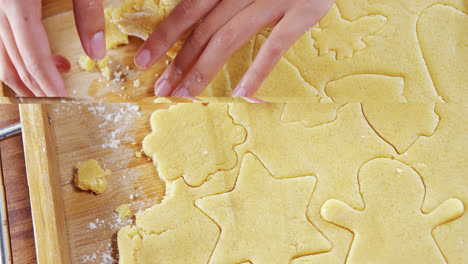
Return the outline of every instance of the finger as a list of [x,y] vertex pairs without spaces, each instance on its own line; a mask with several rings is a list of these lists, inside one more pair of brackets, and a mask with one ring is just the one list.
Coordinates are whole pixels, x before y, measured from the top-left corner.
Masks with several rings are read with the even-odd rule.
[[54,63],[50,49],[48,38],[40,17],[40,8],[38,10],[20,5],[19,7],[11,9],[6,15],[11,27],[14,39],[27,70],[36,81],[47,96],[64,97],[68,95],[62,78]]
[[0,12],[0,38],[2,39],[4,47],[7,52],[8,56],[10,60],[13,64],[14,68],[24,84],[33,92],[35,96],[42,97],[46,96],[45,92],[41,89],[39,85],[27,70],[16,45],[8,20],[1,10]]
[[209,42],[205,49],[198,60],[172,95],[178,97],[195,96],[199,95],[234,52],[237,50],[263,28],[275,21],[281,18],[282,15],[279,9],[271,7],[263,3],[255,3],[242,11],[217,32]]
[[69,61],[64,57],[59,55],[53,55],[53,60],[59,72],[64,73],[68,73],[71,69],[71,65]]
[[102,60],[106,55],[106,46],[105,23],[104,9],[102,0],[73,0],[73,6],[76,26],[83,48],[88,56],[96,60]]
[[148,68],[152,65],[168,51],[184,33],[197,23],[207,14],[213,9],[220,0],[182,0],[169,15],[155,30],[145,42],[136,54],[135,59],[135,65],[142,69]]
[[285,53],[303,34],[305,29],[309,27],[297,24],[297,18],[291,18],[285,17],[275,28],[260,50],[257,56],[252,64],[233,92],[233,97],[249,97],[253,96],[263,83],[268,76]]
[[17,73],[13,64],[7,53],[5,48],[0,39],[0,80],[13,89],[16,94],[21,97],[33,97],[34,93],[26,87]]
[[158,96],[170,96],[177,84],[179,84],[183,77],[183,73],[188,71],[196,61],[214,34],[232,18],[241,11],[251,4],[252,4],[253,0],[226,0],[219,3],[201,23],[194,30],[190,35],[176,57],[159,79],[155,86],[155,94]]
[[[301,36],[315,25],[327,12],[334,1],[330,0],[323,1],[321,0],[310,1],[301,8],[294,9],[289,12],[285,16],[275,28],[261,49],[259,53],[249,69],[237,86],[233,93],[233,97],[251,97],[260,87],[274,68],[284,54]],[[302,20],[302,24],[297,22]]]

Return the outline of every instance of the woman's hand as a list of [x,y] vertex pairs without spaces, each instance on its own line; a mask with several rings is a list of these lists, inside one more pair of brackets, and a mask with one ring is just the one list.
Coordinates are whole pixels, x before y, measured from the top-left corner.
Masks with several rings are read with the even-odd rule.
[[[0,0],[0,79],[13,89],[19,96],[26,97],[34,96],[63,97],[68,95],[60,72],[66,72],[70,70],[70,63],[64,57],[52,55],[46,32],[41,21],[41,0]],[[98,0],[74,0],[74,8],[77,27],[85,51],[92,58],[97,60],[105,57],[105,23],[102,2]]]
[[273,31],[261,49],[252,65],[234,91],[232,96],[241,97],[252,97],[284,54],[303,34],[314,26],[327,12],[334,2],[333,0],[182,0],[165,21],[160,24],[136,54],[135,63],[138,67],[145,69],[149,67],[165,54],[186,31],[197,25],[187,40],[184,46],[177,56],[155,85],[155,92],[157,96],[167,96],[190,97],[199,95],[234,52],[260,31],[267,26],[276,25]]

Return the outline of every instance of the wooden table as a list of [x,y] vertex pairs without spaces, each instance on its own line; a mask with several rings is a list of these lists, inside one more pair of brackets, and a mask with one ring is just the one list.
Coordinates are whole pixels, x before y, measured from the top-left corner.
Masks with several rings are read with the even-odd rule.
[[[0,142],[0,152],[3,178],[6,192],[7,208],[9,221],[10,237],[11,242],[13,263],[36,263],[36,259],[33,228],[30,207],[29,192],[27,182],[22,139],[21,135],[19,135]],[[0,128],[19,122],[19,114],[17,105],[0,105]]]

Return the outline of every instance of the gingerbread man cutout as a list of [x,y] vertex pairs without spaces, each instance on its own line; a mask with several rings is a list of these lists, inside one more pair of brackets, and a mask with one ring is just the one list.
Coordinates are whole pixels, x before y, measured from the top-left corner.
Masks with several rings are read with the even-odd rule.
[[421,210],[425,195],[425,187],[421,177],[416,171],[407,165],[394,160],[382,158],[370,161],[361,167],[358,177],[361,193],[364,203],[364,210],[357,210],[338,200],[329,200],[321,207],[321,215],[326,220],[349,230],[354,233],[354,239],[351,246],[346,263],[352,264],[377,263],[447,263],[430,232],[437,226],[454,220],[463,215],[464,209],[463,203],[459,200],[454,198],[447,200],[431,212],[426,214]]

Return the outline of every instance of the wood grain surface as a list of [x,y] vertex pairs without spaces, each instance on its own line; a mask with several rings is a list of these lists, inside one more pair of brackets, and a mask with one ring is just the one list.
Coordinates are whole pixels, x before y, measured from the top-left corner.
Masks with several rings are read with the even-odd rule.
[[[36,259],[33,228],[30,208],[29,193],[26,174],[22,139],[21,135],[19,135],[0,142],[1,162],[7,201],[7,205],[13,263],[23,264],[36,263]],[[19,122],[19,114],[17,105],[0,105],[0,128]]]
[[[165,195],[165,184],[158,176],[154,164],[145,157],[139,158],[134,153],[141,150],[141,141],[151,130],[149,121],[151,113],[168,105],[90,104],[54,104],[41,106],[42,113],[37,113],[35,107],[21,105],[21,116],[30,115],[29,119],[22,118],[25,142],[36,140],[37,131],[46,131],[47,135],[46,146],[26,148],[26,157],[33,212],[37,207],[48,211],[50,215],[54,214],[58,225],[63,221],[64,225],[62,230],[52,230],[43,227],[43,219],[34,217],[36,236],[58,236],[57,241],[62,240],[60,247],[69,247],[70,256],[56,256],[66,263],[111,263],[117,259],[116,233],[123,226],[132,223],[133,219],[120,221],[114,209],[123,204],[129,204],[133,213],[150,207],[160,202]],[[75,165],[90,159],[96,159],[103,167],[112,171],[106,192],[100,195],[78,190],[73,184]],[[42,258],[53,244],[35,242]],[[45,129],[32,124],[40,115],[46,117]],[[49,164],[45,174],[44,169],[34,165],[36,160],[48,160],[43,162]],[[45,194],[47,185],[53,197]],[[52,203],[56,210],[46,209]],[[37,186],[37,182],[47,182],[41,186]],[[41,195],[47,199],[38,199]]]

